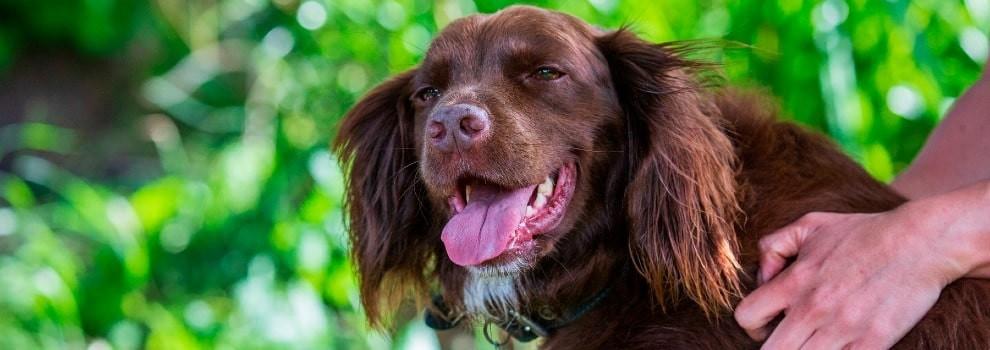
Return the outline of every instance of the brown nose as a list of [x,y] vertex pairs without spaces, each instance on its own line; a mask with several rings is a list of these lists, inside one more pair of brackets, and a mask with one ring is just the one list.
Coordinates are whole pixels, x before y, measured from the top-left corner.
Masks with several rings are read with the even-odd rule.
[[490,119],[487,112],[478,106],[467,104],[458,104],[454,105],[441,107],[434,111],[427,124],[426,133],[433,145],[441,151],[449,152],[458,149],[468,149],[485,140],[490,132]]

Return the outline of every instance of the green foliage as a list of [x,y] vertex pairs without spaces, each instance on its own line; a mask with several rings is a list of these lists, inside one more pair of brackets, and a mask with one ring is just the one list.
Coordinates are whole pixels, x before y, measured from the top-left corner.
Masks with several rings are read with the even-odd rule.
[[[305,0],[130,1],[86,0],[39,4],[21,1],[0,5],[0,69],[10,69],[20,53],[34,46],[67,49],[83,57],[126,61],[140,55],[152,63],[136,77],[139,90],[119,93],[119,99],[135,99],[143,107],[119,112],[136,127],[123,131],[131,141],[155,149],[155,164],[129,163],[128,170],[152,174],[139,181],[83,176],[51,158],[74,157],[93,136],[42,120],[0,126],[0,157],[10,157],[11,168],[0,175],[0,348],[119,348],[186,349],[209,348],[374,348],[432,346],[433,335],[414,319],[392,338],[368,329],[360,311],[341,209],[343,171],[327,149],[337,121],[362,93],[387,77],[414,66],[438,29],[461,15],[495,11],[513,3],[506,0]],[[701,58],[723,63],[722,70],[730,83],[767,90],[778,98],[787,117],[831,135],[876,177],[887,181],[908,164],[944,112],[976,77],[986,56],[990,6],[986,0],[948,1],[785,0],[779,1],[542,0],[530,4],[561,10],[608,29],[627,24],[649,40],[724,39],[724,49],[704,51]]]

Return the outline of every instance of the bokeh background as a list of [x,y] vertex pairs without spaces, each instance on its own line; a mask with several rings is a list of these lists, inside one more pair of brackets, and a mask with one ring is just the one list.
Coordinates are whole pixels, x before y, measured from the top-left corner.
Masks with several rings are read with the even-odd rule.
[[[391,335],[368,330],[360,309],[341,210],[342,171],[327,145],[342,114],[366,91],[388,76],[414,66],[437,31],[453,19],[476,12],[491,13],[512,3],[504,0],[150,0],[13,0],[0,2],[0,349],[192,349],[319,348],[344,349],[431,348],[437,338],[415,318],[401,323]],[[627,24],[649,40],[720,39],[725,49],[711,50],[702,57],[719,63],[728,83],[764,89],[778,97],[788,118],[830,135],[876,177],[888,181],[910,162],[928,133],[963,90],[976,79],[987,56],[990,0],[778,0],[545,0],[530,3],[567,12],[606,28]]]

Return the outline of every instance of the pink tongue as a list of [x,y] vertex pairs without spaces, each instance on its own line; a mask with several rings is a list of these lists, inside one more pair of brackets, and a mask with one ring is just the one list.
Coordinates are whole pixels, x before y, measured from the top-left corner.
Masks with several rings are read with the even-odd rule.
[[524,217],[526,207],[536,185],[506,191],[492,186],[478,185],[472,187],[470,201],[462,211],[451,218],[442,231],[442,239],[449,257],[455,263],[461,266],[476,265],[498,256],[506,250],[516,228]]

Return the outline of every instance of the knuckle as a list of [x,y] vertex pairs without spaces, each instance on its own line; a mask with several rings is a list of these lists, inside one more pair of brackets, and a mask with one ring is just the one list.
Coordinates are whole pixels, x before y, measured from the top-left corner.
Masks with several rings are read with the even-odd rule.
[[776,235],[768,235],[760,239],[758,243],[758,247],[761,252],[767,252],[771,250],[776,239]]
[[752,312],[751,302],[750,299],[744,299],[736,308],[733,314],[736,321],[742,328],[751,330],[758,327],[757,321],[755,316]]
[[806,305],[805,318],[809,320],[820,320],[824,318],[829,313],[830,309],[827,305],[822,304],[814,302],[810,302]]
[[746,302],[742,302],[736,309],[733,314],[736,321],[739,326],[745,329],[752,329],[752,322],[749,315],[745,310],[744,305],[742,305]]
[[812,319],[819,320],[827,318],[833,312],[835,305],[834,299],[820,289],[811,292],[805,305],[807,316]]

